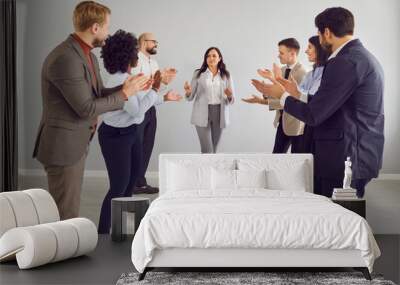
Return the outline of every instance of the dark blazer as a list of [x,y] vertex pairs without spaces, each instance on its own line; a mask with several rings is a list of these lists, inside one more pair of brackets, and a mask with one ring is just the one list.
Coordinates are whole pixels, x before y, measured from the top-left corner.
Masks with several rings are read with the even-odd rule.
[[285,103],[284,110],[307,124],[315,127],[313,136],[315,161],[315,176],[326,178],[341,178],[344,174],[344,161],[348,155],[351,159],[354,179],[370,178],[377,177],[382,165],[382,159],[384,143],[384,109],[383,105],[384,79],[382,67],[375,57],[356,39],[346,44],[340,51],[337,56],[328,61],[324,71],[319,89],[314,96],[309,96],[309,102],[306,104],[292,97],[288,97]]
[[41,78],[43,111],[33,154],[41,162],[46,165],[61,166],[71,165],[78,161],[86,152],[92,131],[92,123],[98,115],[106,112],[121,109],[124,103],[120,88],[105,89],[101,78],[97,58],[91,53],[92,60],[97,81],[97,85],[94,89],[88,63],[82,49],[71,34],[65,41],[52,50],[43,63]]

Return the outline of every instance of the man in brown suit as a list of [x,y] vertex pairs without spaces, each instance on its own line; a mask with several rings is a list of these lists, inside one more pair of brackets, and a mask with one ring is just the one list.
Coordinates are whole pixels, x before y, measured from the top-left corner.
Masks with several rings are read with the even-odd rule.
[[42,71],[42,91],[43,111],[33,154],[43,165],[47,174],[49,191],[55,200],[59,210],[61,219],[77,217],[79,213],[80,197],[85,161],[88,150],[89,143],[96,129],[97,116],[102,113],[123,108],[125,100],[139,91],[148,88],[151,83],[149,78],[140,74],[136,76],[129,77],[122,86],[111,89],[104,88],[100,73],[97,59],[90,49],[102,46],[109,33],[108,31],[111,12],[109,8],[93,1],[85,1],[78,4],[75,8],[73,18],[75,33],[71,35],[63,42],[50,52],[43,64]]

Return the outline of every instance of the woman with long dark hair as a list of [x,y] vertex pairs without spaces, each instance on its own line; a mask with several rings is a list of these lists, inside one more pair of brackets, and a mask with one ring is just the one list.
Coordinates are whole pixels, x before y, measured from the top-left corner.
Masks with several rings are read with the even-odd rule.
[[[307,73],[303,80],[296,90],[287,90],[291,95],[295,96],[301,100],[307,103],[307,95],[314,95],[318,90],[320,85],[323,72],[325,65],[329,55],[322,47],[319,41],[319,36],[311,36],[308,41],[308,46],[305,52],[308,56],[308,60],[313,63],[313,69]],[[313,153],[313,126],[305,125],[303,137],[302,150],[303,153]],[[296,87],[295,82],[291,81],[294,87]]]
[[185,82],[184,88],[186,97],[188,101],[194,100],[191,121],[196,127],[201,147],[201,153],[216,153],[222,132],[229,124],[229,105],[234,104],[234,91],[232,78],[224,63],[222,54],[217,47],[211,47],[205,52],[203,62],[200,68],[195,71],[191,83]]

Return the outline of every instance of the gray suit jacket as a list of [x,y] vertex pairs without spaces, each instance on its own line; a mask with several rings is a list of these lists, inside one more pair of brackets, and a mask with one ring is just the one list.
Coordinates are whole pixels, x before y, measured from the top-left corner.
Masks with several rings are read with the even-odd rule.
[[[190,101],[194,100],[192,114],[191,119],[191,123],[197,126],[202,127],[207,127],[208,123],[208,93],[211,91],[206,82],[206,72],[202,73],[198,79],[197,76],[197,71],[195,71],[191,83],[192,93],[186,100]],[[221,99],[220,110],[220,128],[224,128],[228,126],[230,122],[229,113],[229,105],[234,104],[234,88],[232,79],[232,75],[229,79],[225,78],[224,77],[223,82],[221,85],[221,94],[223,94]],[[228,87],[232,90],[232,98],[229,100],[223,91]]]
[[97,87],[93,88],[91,75],[88,63],[82,49],[71,34],[67,39],[50,52],[43,64],[41,77],[42,89],[42,116],[37,135],[33,156],[45,165],[60,166],[72,165],[84,155],[87,149],[93,129],[92,124],[98,115],[106,112],[121,109],[125,101],[121,95],[120,86],[112,89],[105,89],[101,79],[97,57],[90,53],[97,81]]
[[[282,118],[282,128],[284,133],[289,136],[298,136],[303,134],[304,130],[304,123],[291,115],[284,111],[283,111]],[[298,62],[293,68],[290,74],[291,74],[299,86],[307,72],[303,66]],[[277,110],[274,121],[274,126],[276,127],[278,126],[281,113],[279,110],[283,110],[284,107],[280,105],[280,100],[274,99],[269,99],[269,106],[270,110]],[[282,74],[285,74],[286,66],[282,68]]]

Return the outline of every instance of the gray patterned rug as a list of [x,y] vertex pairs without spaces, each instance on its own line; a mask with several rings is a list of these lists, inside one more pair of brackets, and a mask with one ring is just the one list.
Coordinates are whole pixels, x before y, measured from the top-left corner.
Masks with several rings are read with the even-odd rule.
[[264,284],[273,285],[321,284],[328,285],[356,285],[360,284],[395,285],[392,281],[384,280],[382,276],[378,275],[372,275],[373,281],[366,280],[362,274],[358,272],[281,272],[277,273],[273,272],[148,272],[144,280],[138,281],[139,273],[134,273],[122,274],[116,284],[119,285],[139,285],[153,284],[162,285],[166,284],[173,285],[199,284],[228,285]]

